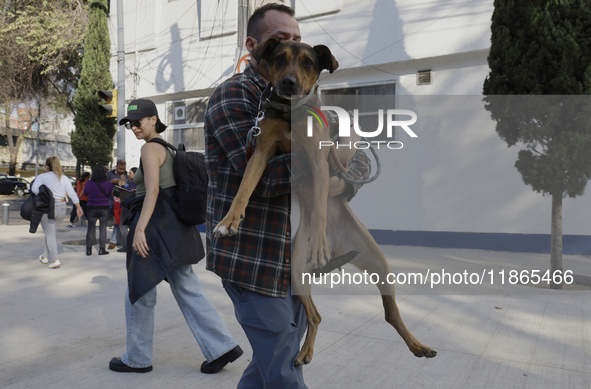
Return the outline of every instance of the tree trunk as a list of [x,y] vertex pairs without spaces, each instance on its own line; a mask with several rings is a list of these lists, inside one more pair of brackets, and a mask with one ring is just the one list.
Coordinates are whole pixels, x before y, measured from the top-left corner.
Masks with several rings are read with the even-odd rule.
[[10,120],[12,112],[12,104],[9,102],[3,102],[5,113],[5,120],[6,134],[9,148],[9,152],[10,158],[8,175],[13,176],[15,175],[16,165],[16,156],[15,147],[12,136],[12,132],[10,124]]
[[[16,164],[18,156],[19,151],[20,151],[25,138],[25,134],[24,133],[20,135],[19,135],[16,142],[14,152],[15,157],[14,158],[14,165],[16,169]],[[12,166],[12,160],[11,162],[11,168]],[[22,162],[21,164],[21,170],[22,168]],[[16,174],[11,174],[14,175]]]
[[552,195],[552,216],[551,239],[551,256],[550,277],[552,280],[549,286],[553,289],[562,289],[562,283],[554,283],[554,275],[556,271],[560,271],[560,279],[562,279],[563,270],[562,255],[563,251],[562,232],[562,193]]
[[8,174],[10,176],[15,176],[16,172],[16,168],[18,151],[16,148],[16,146],[13,141],[11,128],[8,126],[6,129],[6,133],[8,142],[10,158]]
[[80,180],[82,172],[81,171],[81,165],[79,161],[77,159],[76,166],[76,179],[77,181]]

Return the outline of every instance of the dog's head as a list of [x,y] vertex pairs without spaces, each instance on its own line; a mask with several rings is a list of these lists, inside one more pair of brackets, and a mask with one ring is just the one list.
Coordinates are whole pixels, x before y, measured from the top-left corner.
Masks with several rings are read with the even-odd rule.
[[262,60],[266,61],[271,83],[274,87],[277,94],[281,97],[289,99],[297,95],[306,95],[314,86],[321,71],[327,69],[332,74],[338,67],[338,63],[327,46],[321,45],[312,47],[304,43],[291,41],[281,41],[275,38],[270,38],[265,42],[256,46],[251,54],[258,63]]

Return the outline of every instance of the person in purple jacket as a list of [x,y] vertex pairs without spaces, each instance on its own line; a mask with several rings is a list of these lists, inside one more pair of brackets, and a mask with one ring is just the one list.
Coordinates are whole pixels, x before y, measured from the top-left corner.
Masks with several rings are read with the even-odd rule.
[[105,249],[107,238],[107,225],[109,214],[109,195],[113,189],[113,184],[107,180],[107,169],[103,166],[96,166],[93,170],[90,180],[86,184],[83,193],[88,196],[87,209],[87,213],[88,227],[86,237],[86,255],[92,255],[92,243],[95,235],[96,221],[99,220],[99,255],[110,254]]

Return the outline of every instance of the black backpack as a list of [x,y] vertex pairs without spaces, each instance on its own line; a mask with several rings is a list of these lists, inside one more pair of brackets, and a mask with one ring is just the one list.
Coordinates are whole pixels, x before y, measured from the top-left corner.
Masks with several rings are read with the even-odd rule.
[[208,180],[206,169],[204,154],[197,152],[187,152],[183,143],[179,144],[178,149],[160,138],[154,138],[148,142],[158,143],[175,151],[176,153],[173,163],[173,171],[175,180],[178,186],[176,204],[164,191],[160,191],[165,199],[169,201],[183,222],[190,225],[204,224],[206,220],[207,192]]

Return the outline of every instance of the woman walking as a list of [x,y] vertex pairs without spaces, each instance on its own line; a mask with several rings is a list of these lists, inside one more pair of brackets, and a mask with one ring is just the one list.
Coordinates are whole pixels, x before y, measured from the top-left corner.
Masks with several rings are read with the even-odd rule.
[[61,224],[66,215],[66,194],[71,198],[77,211],[77,215],[81,217],[83,213],[77,196],[69,180],[63,173],[59,158],[54,156],[47,158],[45,166],[47,173],[40,174],[35,180],[31,189],[34,194],[38,195],[40,191],[40,187],[44,185],[49,189],[53,197],[54,203],[54,219],[49,219],[47,214],[43,214],[41,221],[42,228],[45,235],[45,245],[44,254],[40,255],[39,259],[41,263],[47,264],[50,269],[60,268],[61,264],[58,258],[58,252],[56,236],[57,229]]
[[160,134],[167,128],[159,119],[155,104],[149,100],[140,99],[129,102],[128,115],[119,122],[133,131],[137,139],[148,142],[141,147],[141,165],[134,178],[137,185],[136,197],[129,206],[133,220],[128,236],[127,257],[128,287],[125,298],[125,305],[127,332],[127,351],[120,357],[113,358],[108,366],[112,371],[145,373],[152,370],[152,354],[156,292],[156,285],[166,278],[174,296],[191,330],[207,360],[201,366],[202,373],[215,373],[244,353],[226,327],[220,316],[202,290],[200,282],[191,266],[205,256],[198,228],[181,222],[168,200],[176,198],[176,187],[172,166],[174,155],[170,149],[152,141],[163,140]]
[[84,187],[83,194],[89,197],[86,205],[88,226],[86,237],[86,255],[92,255],[92,245],[95,235],[97,219],[99,222],[99,255],[105,255],[110,253],[105,250],[107,238],[107,225],[109,214],[109,195],[113,189],[113,184],[108,180],[106,175],[107,169],[103,166],[98,166],[94,168],[91,178]]

